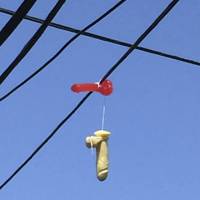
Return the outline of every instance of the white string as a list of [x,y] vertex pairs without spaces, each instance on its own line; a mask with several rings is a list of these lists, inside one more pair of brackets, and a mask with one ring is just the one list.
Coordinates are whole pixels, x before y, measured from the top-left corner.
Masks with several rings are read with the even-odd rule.
[[102,123],[101,130],[104,130],[105,118],[105,113],[106,109],[105,102],[105,98],[104,96],[104,101],[102,115]]
[[91,137],[90,138],[91,150],[91,155],[94,155],[94,150],[93,143]]

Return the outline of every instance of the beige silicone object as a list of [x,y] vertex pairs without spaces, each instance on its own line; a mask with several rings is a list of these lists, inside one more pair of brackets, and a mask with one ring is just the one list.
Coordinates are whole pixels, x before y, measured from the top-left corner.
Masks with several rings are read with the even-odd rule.
[[108,156],[108,146],[107,141],[111,133],[107,131],[103,130],[99,130],[94,133],[94,136],[90,136],[86,138],[86,146],[89,148],[96,148],[96,156],[97,156],[96,160],[97,178],[101,181],[103,181],[107,178],[108,174],[108,167],[109,163]]

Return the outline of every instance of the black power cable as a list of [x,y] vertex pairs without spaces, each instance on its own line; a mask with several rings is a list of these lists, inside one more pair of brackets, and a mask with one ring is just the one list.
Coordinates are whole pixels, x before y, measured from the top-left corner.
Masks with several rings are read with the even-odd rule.
[[[7,185],[25,166],[26,165],[30,162],[33,158],[50,140],[57,132],[72,116],[81,106],[89,97],[92,93],[93,92],[88,92],[82,99],[75,107],[56,127],[49,135],[32,153],[6,180],[0,185],[0,189],[1,189]],[[127,58],[130,53],[136,49],[137,45],[143,41],[147,36],[158,24],[170,11],[179,1],[180,0],[173,0],[164,10],[155,20],[146,30],[136,41],[123,55],[108,71],[103,77],[100,82],[102,83],[110,74],[114,72],[121,63]]]
[[137,49],[142,51],[146,52],[160,56],[172,59],[183,62],[190,64],[197,65],[195,66],[200,66],[200,62],[193,60],[189,59],[174,55],[169,54],[162,52],[147,48],[138,46]]
[[23,81],[10,91],[2,97],[1,96],[0,101],[2,101],[12,94],[14,92],[21,87],[30,80],[44,69],[60,55],[67,47],[83,33],[90,28],[96,24],[112,12],[121,5],[127,1],[125,0],[120,0],[120,1],[98,18],[88,25],[83,29],[75,35],[62,46],[54,55],[39,68],[32,74]]
[[66,0],[58,0],[58,1],[54,7],[50,12],[43,24],[42,24],[32,37],[26,44],[17,56],[5,71],[1,74],[0,79],[0,86],[3,82],[15,68],[19,63],[33,47],[38,40],[42,35],[48,26],[48,25],[55,16],[60,9],[62,7]]
[[[60,123],[59,124],[49,136],[40,144],[26,160],[17,168],[5,182],[0,185],[0,189],[1,189],[11,181],[17,174],[37,153],[52,137],[59,129],[65,122],[65,121],[69,119],[82,104],[88,97],[91,93],[87,95],[86,96],[86,97],[82,99],[82,100],[76,107],[76,108],[71,111],[65,119]],[[91,23],[85,28],[82,30],[85,31],[85,29],[88,29],[93,26],[97,23],[99,22],[108,15],[116,9],[126,1],[127,0],[121,0],[111,8],[98,18]],[[72,39],[68,42],[75,40],[80,34],[79,32],[78,34],[71,38]],[[66,44],[68,44],[67,42]]]
[[[136,49],[141,51],[146,52],[164,57],[170,58],[175,60],[180,61],[191,64],[195,65],[200,66],[200,62],[185,58],[175,55],[170,54],[163,52],[147,48],[140,46],[139,45]],[[88,32],[84,32],[80,34],[82,35],[96,39],[115,44],[126,47],[131,47],[131,45],[133,44],[129,43],[115,39],[103,36]],[[79,33],[81,30],[71,27],[56,23],[52,22],[49,25],[49,26],[62,30],[75,33]],[[31,16],[27,15],[23,18],[37,23],[42,23],[45,21],[42,19]],[[15,12],[10,10],[6,9],[0,7],[0,12],[4,13],[5,14],[11,15],[11,16],[15,14]]]
[[23,2],[17,10],[13,16],[6,24],[2,29],[0,32],[0,46],[5,42],[12,33],[17,27],[23,19],[25,16],[33,6],[35,4],[36,0],[24,0]]
[[[81,30],[55,23],[53,23],[53,22],[49,24],[49,26],[63,30],[75,33],[79,33],[82,35],[100,40],[108,42],[122,46],[127,47],[131,47],[131,45],[133,44],[122,41],[107,37],[95,34],[88,32],[81,32]],[[136,49],[141,51],[149,53],[163,57],[169,58],[175,60],[198,66],[200,66],[200,62],[190,59],[185,58],[175,55],[170,54],[163,52],[140,46],[137,46]],[[8,92],[0,98],[0,101],[3,101],[20,88],[37,74],[40,73],[36,71],[31,75]],[[45,20],[41,19],[35,17],[29,16],[25,16],[24,19],[39,23],[43,23],[44,21]],[[15,12],[12,11],[7,9],[1,8],[0,7],[0,12],[11,15],[13,15]]]

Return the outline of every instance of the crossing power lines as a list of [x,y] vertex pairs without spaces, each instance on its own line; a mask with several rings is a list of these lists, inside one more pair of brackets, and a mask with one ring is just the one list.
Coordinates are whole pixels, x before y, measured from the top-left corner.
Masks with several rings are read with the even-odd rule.
[[[126,47],[131,47],[132,44],[130,43],[111,38],[99,35],[85,31],[64,25],[52,22],[50,22],[48,26],[49,26],[66,31],[76,33],[77,33],[79,37],[81,35],[99,40]],[[174,55],[164,52],[153,49],[148,48],[141,46],[137,46],[136,49],[140,51],[167,58],[182,62],[183,62],[197,66],[200,66],[200,62],[190,59],[186,58],[176,55]],[[28,82],[38,74],[45,68],[50,64],[47,60],[48,65],[44,64],[40,67],[34,72],[32,74],[22,81],[12,89],[2,96],[0,97],[0,101],[2,101],[6,99],[15,92]],[[44,20],[39,18],[27,15],[23,18],[40,24],[44,23]],[[7,9],[1,8],[0,7],[0,12],[13,16],[16,12]]]
[[11,63],[8,67],[0,76],[0,85],[2,84],[9,75],[17,66],[27,54],[33,47],[42,35],[48,26],[48,25],[51,21],[56,15],[65,2],[67,0],[58,0],[58,1],[47,17],[44,22],[35,33],[31,38],[24,46],[20,52],[16,57]]
[[[101,83],[117,69],[128,57],[137,47],[149,34],[161,21],[172,9],[179,1],[180,0],[173,0],[163,11],[153,22],[138,38],[130,47],[105,74],[100,81]],[[19,173],[34,157],[50,140],[58,131],[75,113],[87,99],[91,96],[92,92],[89,92],[89,93],[85,95],[81,101],[73,108],[71,112],[66,115],[66,116],[55,128],[48,136],[48,137],[44,139],[40,145],[29,155],[25,161],[21,163],[21,164],[5,181],[0,185],[0,189],[2,189]]]
[[25,0],[20,6],[10,19],[2,29],[0,32],[0,46],[5,42],[12,33],[17,27],[23,19],[28,12],[33,6],[36,2],[36,0]]

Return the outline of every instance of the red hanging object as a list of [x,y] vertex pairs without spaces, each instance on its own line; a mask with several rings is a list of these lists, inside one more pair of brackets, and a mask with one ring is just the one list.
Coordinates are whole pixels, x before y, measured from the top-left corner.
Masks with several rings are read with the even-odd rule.
[[111,94],[113,90],[113,86],[111,81],[110,80],[106,80],[101,83],[86,83],[76,84],[72,85],[71,89],[72,91],[77,93],[82,92],[98,92],[102,94],[103,95],[107,96]]

